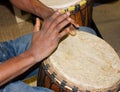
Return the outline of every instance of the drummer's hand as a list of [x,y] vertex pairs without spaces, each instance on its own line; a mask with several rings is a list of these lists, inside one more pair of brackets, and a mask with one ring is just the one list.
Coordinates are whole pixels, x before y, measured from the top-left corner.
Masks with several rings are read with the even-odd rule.
[[48,18],[52,16],[55,12],[52,8],[48,8],[45,13],[44,11],[43,14],[44,12],[43,16],[41,15],[44,20],[46,20],[46,18]]
[[76,23],[73,19],[69,18],[67,19],[72,22],[70,23],[69,28],[70,31],[69,32],[70,35],[74,36],[78,33],[77,32],[76,30],[80,27],[79,24]]
[[60,11],[58,12],[56,12],[50,17],[43,22],[42,26],[40,31],[38,31],[40,26],[40,21],[38,18],[34,29],[33,36],[32,40],[31,45],[28,51],[29,51],[34,58],[37,62],[42,60],[50,55],[57,47],[61,38],[69,33],[69,28],[67,28],[62,31],[61,31],[65,26],[71,22],[71,21],[68,20],[67,18],[68,18],[70,14],[69,13],[63,14],[62,15]]

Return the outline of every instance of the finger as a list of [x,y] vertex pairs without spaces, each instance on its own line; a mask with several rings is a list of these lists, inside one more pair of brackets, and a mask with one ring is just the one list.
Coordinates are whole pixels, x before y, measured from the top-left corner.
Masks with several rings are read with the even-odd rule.
[[60,32],[58,36],[58,38],[59,40],[65,36],[69,34],[70,29],[69,28],[65,28],[67,29],[64,29],[64,31]]
[[[70,25],[65,28],[68,30],[69,30],[69,34],[72,36],[75,36],[77,34],[76,29],[72,26],[74,25]],[[66,24],[67,26],[67,23]],[[69,23],[68,22],[68,24],[69,24]],[[58,28],[58,27],[57,26],[57,28]],[[64,31],[64,30],[63,29],[63,31]]]
[[57,25],[63,21],[67,19],[65,18],[68,18],[70,16],[70,12],[65,12],[67,13],[63,14],[62,15],[57,17],[53,22],[56,26]]
[[61,15],[61,13],[59,9],[58,11],[57,11],[50,17],[46,19],[43,23],[42,29],[47,28],[45,29],[49,29],[50,26],[57,17]]
[[75,36],[77,34],[76,29],[72,26],[74,25],[70,25],[69,29],[70,29],[69,33],[71,36]]
[[67,29],[67,26],[70,22],[67,20],[65,20],[63,21],[55,27],[55,29],[51,32],[59,33],[65,29],[66,27]]
[[36,18],[36,20],[37,30],[39,30],[41,25],[41,22],[39,18]]
[[72,19],[68,17],[67,20],[71,22],[70,23],[76,27],[77,29],[79,26],[79,24],[78,24]]
[[54,20],[49,29],[49,33],[51,31],[55,31],[52,29],[57,29],[57,33],[58,32],[64,27],[66,27],[64,26],[70,22],[65,18],[68,18],[70,14],[69,12],[66,13],[61,15]]
[[34,32],[35,32],[39,31],[41,23],[40,24],[40,19],[38,18],[36,18],[36,23],[34,27]]
[[72,36],[74,36],[78,33],[74,30],[70,31],[69,30],[69,34]]

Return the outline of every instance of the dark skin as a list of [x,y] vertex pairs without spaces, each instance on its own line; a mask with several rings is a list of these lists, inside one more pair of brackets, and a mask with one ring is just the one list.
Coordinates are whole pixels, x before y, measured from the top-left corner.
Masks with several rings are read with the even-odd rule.
[[54,12],[54,10],[50,8],[49,8],[40,2],[41,1],[35,0],[10,0],[11,3],[15,6],[20,9],[28,12],[38,16],[44,19],[45,19],[51,16]]
[[[26,51],[19,55],[6,61],[5,62],[5,63],[0,64],[0,86],[4,85],[5,84],[16,77],[20,75],[26,71],[30,68],[37,63],[41,62],[44,59],[50,55],[56,49],[59,44],[60,41],[64,36],[69,34],[70,32],[69,27],[68,27],[63,30],[60,29],[62,29],[68,24],[70,23],[75,24],[73,20],[70,17],[69,19],[70,13],[68,13],[62,14],[61,11],[59,11],[55,12],[54,10],[47,7],[40,2],[36,0],[10,0],[10,2],[14,5],[18,7],[18,8],[36,15],[44,19],[44,21],[42,24],[41,29],[39,29],[40,27],[40,20],[38,19],[36,20],[36,24],[34,27],[33,35],[30,48]],[[49,46],[49,50],[48,48]]]
[[[60,40],[66,35],[68,35],[70,31],[69,28],[62,30],[67,24],[72,23],[73,20],[69,18],[70,13],[61,14],[61,12],[60,11],[56,11],[51,17],[45,19],[41,28],[39,32],[40,22],[40,21],[41,20],[37,19],[33,34],[32,41],[31,45],[29,49],[23,53],[15,57],[8,60],[4,63],[0,64],[0,86],[4,85],[6,83],[12,79],[23,73],[31,67],[37,63],[40,62],[47,57],[56,49],[59,44]],[[49,50],[48,48],[49,46]]]
[[[52,9],[48,7],[42,3],[38,0],[10,0],[10,2],[18,8],[20,9],[28,12],[38,16],[44,20],[47,18],[49,18],[55,11]],[[73,35],[75,35],[75,31],[73,31],[74,28],[71,24],[70,29],[72,29],[70,33]],[[78,27],[79,27],[79,25],[75,23],[76,22],[72,20],[72,23]]]

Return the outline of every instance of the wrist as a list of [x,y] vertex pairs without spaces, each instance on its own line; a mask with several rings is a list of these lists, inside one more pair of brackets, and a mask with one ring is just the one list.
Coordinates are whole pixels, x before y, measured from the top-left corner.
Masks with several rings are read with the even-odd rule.
[[30,51],[26,50],[28,51],[26,51],[18,56],[23,59],[28,59],[30,61],[32,61],[30,62],[34,64],[35,62],[35,58]]
[[40,2],[41,1],[35,0],[30,0],[32,6],[34,11],[34,14],[38,16],[43,19],[47,19],[46,18],[51,16],[54,12],[54,10],[53,9],[48,7]]
[[41,17],[43,20],[51,16],[55,11],[53,9],[46,7],[48,8],[43,9],[45,10],[40,10],[40,9],[37,11],[36,12],[38,13],[39,17]]
[[43,58],[42,54],[37,54],[37,51],[35,51],[30,48],[31,49],[29,49],[23,54],[27,54],[28,57],[32,59],[31,60],[36,63],[37,63],[43,60]]
[[43,16],[42,18],[45,19],[51,16],[55,11],[52,9],[51,8],[47,9],[47,10]]

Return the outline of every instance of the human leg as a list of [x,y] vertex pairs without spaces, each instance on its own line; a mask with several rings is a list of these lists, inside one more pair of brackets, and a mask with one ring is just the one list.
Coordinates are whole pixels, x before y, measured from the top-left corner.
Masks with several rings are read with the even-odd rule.
[[54,92],[51,90],[46,88],[40,87],[32,87],[28,85],[21,81],[15,81],[17,82],[13,82],[9,84],[2,89],[1,88],[0,92]]
[[[0,63],[2,63],[9,59],[10,58],[17,56],[25,51],[30,47],[32,36],[32,34],[28,34],[23,36],[22,36],[14,40],[11,40],[3,42],[0,43]],[[23,76],[18,78],[23,79],[27,77],[30,77],[36,74],[37,74],[38,70],[38,69],[34,71],[32,69],[28,71],[26,72],[28,73],[24,74],[24,78],[23,75],[21,75]]]
[[[32,37],[32,34],[29,34],[18,38],[14,40],[10,40],[5,42],[1,42],[0,45],[0,63],[2,63],[6,61],[8,59],[16,56],[22,53],[27,50],[30,46]],[[25,82],[19,81],[29,77],[36,75],[38,72],[38,68],[34,70],[30,70],[29,73],[27,70],[27,73],[24,73],[24,78],[23,75],[15,79],[16,80],[9,82],[11,83],[4,85],[6,86],[0,87],[0,92],[53,92],[50,90],[45,88],[39,87],[32,87],[27,84],[23,83]]]
[[90,33],[96,35],[98,34],[94,31],[94,30],[89,27],[80,26],[78,30]]
[[1,63],[9,59],[10,58],[14,57],[20,54],[29,48],[31,42],[32,34],[27,34],[29,35],[25,35],[18,38],[14,40],[11,40],[3,42],[0,43],[0,61]]

